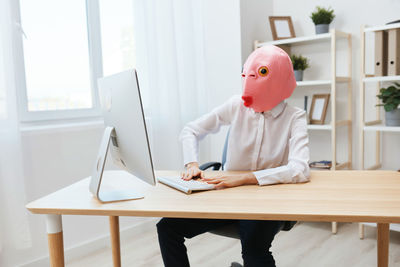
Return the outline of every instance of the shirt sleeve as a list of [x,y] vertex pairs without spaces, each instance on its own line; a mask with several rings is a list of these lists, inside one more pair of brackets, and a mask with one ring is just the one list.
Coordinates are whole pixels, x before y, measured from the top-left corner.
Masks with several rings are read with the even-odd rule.
[[189,123],[184,127],[180,134],[179,138],[182,143],[183,147],[183,154],[184,164],[192,162],[198,162],[198,153],[199,141],[204,138],[207,134],[212,133],[218,132],[221,126],[230,124],[233,114],[234,107],[237,97],[232,97],[228,101],[214,109],[209,113],[204,115],[196,120]]
[[258,181],[259,185],[266,185],[282,183],[300,183],[309,181],[310,171],[308,163],[309,161],[309,153],[308,142],[309,144],[307,129],[306,113],[303,111],[297,113],[291,127],[291,135],[289,141],[289,145],[288,164],[278,167],[253,172]]

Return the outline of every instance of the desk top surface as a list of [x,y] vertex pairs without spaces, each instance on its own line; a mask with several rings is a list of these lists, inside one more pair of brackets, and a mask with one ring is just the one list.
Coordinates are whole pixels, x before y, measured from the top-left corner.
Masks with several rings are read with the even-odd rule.
[[[118,216],[170,217],[235,219],[321,221],[360,222],[400,223],[400,173],[393,171],[312,171],[310,183],[298,184],[283,184],[268,186],[251,185],[225,189],[199,192],[188,195],[159,183],[155,186],[151,186],[123,171],[109,171],[103,180],[104,188],[118,188],[127,189],[132,188],[146,195],[144,199],[102,204],[93,197],[88,189],[89,177],[28,204],[27,208],[33,213],[40,214],[91,215]],[[157,176],[176,175],[180,172],[175,171],[157,171]],[[206,176],[213,176],[216,172],[206,172]]]

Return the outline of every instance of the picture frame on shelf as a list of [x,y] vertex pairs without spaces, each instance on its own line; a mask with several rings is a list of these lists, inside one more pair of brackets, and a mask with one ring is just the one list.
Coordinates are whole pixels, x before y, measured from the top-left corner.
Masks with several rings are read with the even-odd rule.
[[315,124],[322,125],[325,123],[325,119],[328,106],[330,97],[330,94],[317,94],[313,95],[312,100],[309,116],[309,123],[311,124]]
[[292,20],[290,16],[269,16],[270,27],[271,29],[273,40],[278,40],[292,38],[296,37],[295,34],[293,25]]

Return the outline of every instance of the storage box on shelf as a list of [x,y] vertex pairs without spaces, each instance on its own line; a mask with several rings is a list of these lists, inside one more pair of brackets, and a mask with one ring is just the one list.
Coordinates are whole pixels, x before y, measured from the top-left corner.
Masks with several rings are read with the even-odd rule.
[[[365,121],[365,87],[366,83],[376,83],[376,93],[378,93],[382,82],[389,82],[400,81],[400,75],[378,76],[366,74],[365,60],[366,40],[366,33],[370,32],[374,33],[384,31],[389,31],[395,29],[400,29],[400,23],[371,27],[361,26],[361,55],[360,90],[359,94],[360,96],[360,121],[359,128],[360,168],[372,170],[378,169],[382,167],[381,150],[381,132],[400,132],[400,127],[385,126],[381,118],[381,108],[376,107],[376,115],[375,120],[369,121]],[[375,164],[365,168],[364,147],[365,149],[365,132],[376,132],[375,157]],[[364,237],[364,225],[372,226],[376,226],[376,224],[370,223],[360,223],[359,231],[359,235],[361,239]],[[396,231],[400,231],[400,225],[391,225],[389,229]],[[376,98],[376,104],[380,101]],[[387,62],[382,62],[382,64],[387,64]]]
[[[332,166],[331,170],[343,169],[345,168],[352,169],[352,43],[351,34],[339,31],[335,29],[331,29],[329,33],[308,36],[279,40],[275,41],[263,42],[255,41],[254,46],[255,49],[266,45],[276,45],[282,47],[289,55],[291,46],[306,45],[323,42],[330,44],[330,50],[326,51],[330,53],[331,64],[330,67],[330,79],[302,81],[297,82],[297,86],[301,88],[308,87],[311,91],[313,86],[326,85],[330,85],[331,123],[323,125],[308,125],[308,130],[316,130],[329,131],[331,135],[331,156]],[[347,56],[348,60],[347,73],[347,77],[338,77],[336,73],[336,61],[337,49],[336,45],[337,39],[347,39]],[[347,154],[347,161],[337,165],[336,150],[337,144],[336,131],[337,127],[347,127],[348,149]],[[347,83],[347,115],[345,120],[337,120],[336,113],[336,97],[337,83]],[[332,223],[332,233],[337,233],[337,227],[336,223]]]

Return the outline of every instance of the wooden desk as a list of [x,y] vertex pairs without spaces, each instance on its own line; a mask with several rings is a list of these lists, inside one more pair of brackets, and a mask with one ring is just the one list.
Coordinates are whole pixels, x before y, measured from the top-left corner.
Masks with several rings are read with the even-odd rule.
[[[28,204],[27,208],[33,213],[47,215],[47,225],[51,266],[64,266],[61,215],[97,215],[110,216],[110,227],[113,251],[114,266],[120,266],[119,237],[118,216],[178,217],[195,218],[273,220],[321,221],[352,222],[373,222],[378,223],[377,232],[377,267],[388,267],[389,235],[389,223],[400,223],[400,173],[392,171],[315,171],[311,173],[311,182],[303,184],[283,184],[271,186],[246,186],[198,193],[187,195],[161,184],[153,187],[146,184],[124,172],[108,172],[104,180],[107,188],[133,188],[146,194],[144,199],[105,204],[101,204],[91,196],[88,189],[89,177],[83,180],[49,195]],[[159,171],[156,175],[177,175],[172,171]],[[206,172],[206,176],[212,176],[214,172]]]

